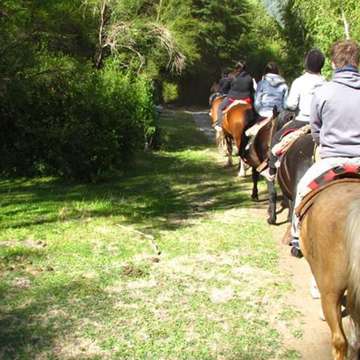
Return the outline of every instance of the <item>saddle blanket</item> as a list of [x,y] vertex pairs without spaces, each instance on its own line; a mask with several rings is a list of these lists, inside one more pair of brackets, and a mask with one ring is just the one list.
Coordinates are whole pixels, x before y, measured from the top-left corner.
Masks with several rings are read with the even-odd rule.
[[300,224],[309,209],[311,208],[314,203],[316,199],[318,194],[322,192],[324,190],[330,187],[340,183],[354,183],[359,184],[360,182],[360,177],[345,177],[343,178],[339,178],[332,181],[328,182],[323,185],[318,187],[314,190],[311,191],[307,194],[305,196],[301,201],[299,205],[295,208],[295,213],[300,222]]
[[312,181],[308,186],[312,191],[316,190],[321,187],[332,181],[342,178],[360,178],[360,165],[348,163],[347,164],[339,165],[325,172]]
[[241,104],[242,105],[250,105],[252,104],[252,100],[249,98],[244,99],[240,100],[229,98],[229,104],[223,111],[224,114],[228,112],[231,109],[236,106]]
[[311,129],[310,125],[306,125],[296,130],[292,129],[288,129],[288,130],[283,136],[280,142],[273,146],[272,150],[271,150],[274,155],[278,157],[279,157],[285,154],[286,152],[295,141],[302,136],[310,132],[312,130]]

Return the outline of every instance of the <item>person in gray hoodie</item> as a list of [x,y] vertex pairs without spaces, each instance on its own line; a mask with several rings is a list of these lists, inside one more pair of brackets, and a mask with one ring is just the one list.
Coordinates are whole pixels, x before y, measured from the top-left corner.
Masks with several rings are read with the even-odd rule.
[[287,97],[288,91],[288,87],[285,81],[279,74],[279,69],[276,63],[270,61],[266,66],[264,70],[264,75],[261,81],[258,83],[255,95],[255,101],[254,106],[256,111],[262,118],[266,118],[272,116],[274,106],[276,106],[279,111],[283,110],[285,106],[285,101]]
[[[309,186],[313,180],[334,167],[348,163],[360,165],[360,118],[359,114],[360,94],[360,76],[359,72],[360,48],[357,42],[350,40],[336,42],[332,47],[331,55],[334,72],[332,80],[319,87],[315,92],[311,103],[310,116],[310,122],[313,139],[320,149],[320,160],[313,165],[305,174],[298,184],[295,208],[299,205],[304,196],[311,191]],[[299,221],[294,214],[292,226],[293,245],[298,246],[299,230]]]

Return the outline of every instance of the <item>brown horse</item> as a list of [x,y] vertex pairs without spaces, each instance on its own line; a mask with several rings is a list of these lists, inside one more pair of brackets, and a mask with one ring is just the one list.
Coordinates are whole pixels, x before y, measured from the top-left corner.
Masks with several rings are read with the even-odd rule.
[[[224,132],[224,136],[216,138],[216,142],[219,149],[219,150],[223,150],[225,148],[227,158],[228,158],[227,166],[231,166],[233,165],[232,158],[232,142],[230,147],[228,141],[232,138],[230,134],[230,139],[226,140],[226,137]],[[217,118],[218,109],[225,96],[218,96],[212,101],[210,113],[211,121],[212,126],[215,122],[216,122]],[[246,174],[246,166],[242,160],[240,158],[239,167],[239,171],[238,175],[241,176],[245,176]]]
[[[335,181],[321,191],[313,198],[311,206],[302,218],[300,235],[301,243],[301,249],[312,270],[321,295],[321,301],[324,314],[331,331],[333,359],[344,360],[348,349],[348,342],[344,333],[341,314],[341,305],[346,289],[347,291],[347,310],[352,321],[352,335],[359,342],[360,328],[360,183],[359,179],[344,179]],[[360,359],[359,344],[351,344],[350,349],[355,359]]]
[[[239,156],[244,154],[243,144],[244,134],[246,127],[246,115],[248,111],[251,111],[251,105],[244,103],[243,104],[239,104],[232,107],[226,112],[223,123],[223,129],[227,147],[228,158],[230,162],[228,163],[232,164],[231,156],[233,147],[233,141],[238,151]],[[252,167],[252,176],[253,186],[251,198],[254,200],[258,200],[258,189],[257,185],[259,178],[259,173],[257,172],[255,167]],[[239,175],[241,174],[243,163],[240,157],[239,164]],[[250,166],[253,164],[249,164]]]

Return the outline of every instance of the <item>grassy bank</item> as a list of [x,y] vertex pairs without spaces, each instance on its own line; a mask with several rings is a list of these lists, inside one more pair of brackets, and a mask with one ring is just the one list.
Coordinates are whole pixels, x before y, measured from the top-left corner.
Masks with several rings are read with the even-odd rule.
[[[127,175],[99,184],[65,184],[51,178],[7,180],[0,181],[1,200],[0,267],[0,358],[9,359],[254,359],[298,358],[296,354],[283,344],[278,324],[293,331],[282,297],[290,289],[287,280],[278,270],[277,245],[265,220],[263,204],[250,202],[250,179],[238,180],[233,169],[224,169],[221,164],[222,159],[203,134],[197,130],[189,115],[169,113],[162,118],[164,144],[161,151],[145,154]],[[162,252],[159,256],[155,243]]]

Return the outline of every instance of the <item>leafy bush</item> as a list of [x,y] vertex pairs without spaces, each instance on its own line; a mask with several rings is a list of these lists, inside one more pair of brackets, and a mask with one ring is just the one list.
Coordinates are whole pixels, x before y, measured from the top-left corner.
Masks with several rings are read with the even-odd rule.
[[164,82],[163,85],[163,98],[165,103],[169,103],[174,101],[177,100],[179,95],[178,91],[178,85],[173,83],[168,82]]
[[71,58],[58,56],[54,59],[50,57],[41,60],[42,67],[33,74],[20,75],[15,79],[8,83],[0,100],[1,132],[0,130],[2,156],[0,160],[0,168],[3,172],[23,175],[46,174],[53,174],[71,178],[93,180],[115,167],[125,168],[137,149],[144,146],[145,138],[155,133],[155,116],[151,92],[148,82],[143,77],[135,78],[117,72],[114,67],[108,66],[98,72],[89,65],[81,65]]

